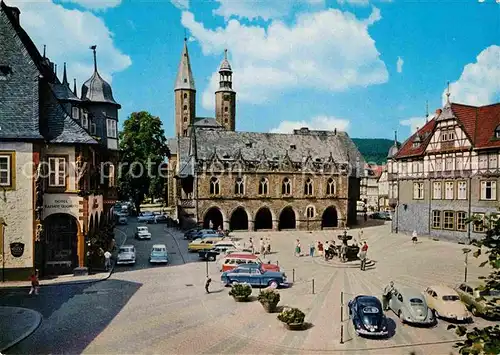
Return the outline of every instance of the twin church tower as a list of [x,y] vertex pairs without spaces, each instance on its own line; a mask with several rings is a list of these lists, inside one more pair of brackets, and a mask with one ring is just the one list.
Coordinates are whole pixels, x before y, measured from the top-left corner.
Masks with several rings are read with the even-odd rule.
[[[196,118],[196,90],[187,47],[187,39],[184,39],[184,45],[176,79],[174,91],[175,93],[175,130],[176,136],[188,136],[190,133],[190,126],[195,125],[200,118]],[[231,66],[227,58],[227,50],[225,50],[224,57],[220,65],[219,72],[219,87],[215,94],[215,123],[227,130],[235,131],[236,93],[232,87],[232,71]]]

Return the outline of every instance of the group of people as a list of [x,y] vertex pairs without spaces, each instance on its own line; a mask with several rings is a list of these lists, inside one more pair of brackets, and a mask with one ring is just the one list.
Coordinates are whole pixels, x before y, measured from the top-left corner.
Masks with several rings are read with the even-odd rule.
[[[266,237],[267,238],[260,238],[258,248],[257,250],[254,240],[251,236],[249,239],[249,244],[248,246],[252,253],[257,254],[255,253],[259,253],[265,257],[266,255],[271,253],[271,242],[270,238]],[[243,248],[246,248],[246,243],[244,243]]]

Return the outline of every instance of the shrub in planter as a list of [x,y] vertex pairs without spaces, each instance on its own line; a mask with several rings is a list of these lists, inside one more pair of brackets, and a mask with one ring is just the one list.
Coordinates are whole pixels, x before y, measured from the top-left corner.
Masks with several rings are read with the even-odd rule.
[[245,283],[241,283],[243,284],[234,284],[229,292],[229,295],[233,297],[235,300],[239,302],[244,301],[248,301],[249,297],[252,293],[252,289],[250,285]]
[[287,328],[292,329],[302,329],[304,324],[305,315],[300,309],[296,308],[288,308],[283,310],[280,314],[278,314],[277,318],[287,326]]
[[258,300],[262,305],[266,311],[266,312],[271,313],[275,311],[276,307],[280,300],[280,295],[276,290],[272,289],[266,289],[259,294],[258,299]]

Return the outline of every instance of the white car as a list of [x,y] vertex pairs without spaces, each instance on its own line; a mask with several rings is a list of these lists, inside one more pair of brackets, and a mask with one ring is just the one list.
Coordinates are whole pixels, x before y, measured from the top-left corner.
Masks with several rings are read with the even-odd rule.
[[132,264],[135,264],[136,260],[136,254],[135,247],[132,245],[123,245],[123,246],[119,248],[116,265]]
[[136,236],[137,239],[141,240],[145,239],[150,240],[151,238],[152,237],[150,232],[142,230],[143,231],[139,231]]

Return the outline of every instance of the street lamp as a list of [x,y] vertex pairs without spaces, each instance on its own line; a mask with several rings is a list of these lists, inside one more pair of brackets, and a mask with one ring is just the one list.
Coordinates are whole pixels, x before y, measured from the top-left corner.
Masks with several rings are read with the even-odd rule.
[[465,255],[465,259],[464,266],[465,264],[464,278],[464,282],[467,282],[468,264],[468,255],[471,251],[471,249],[467,248],[463,248],[462,250]]

